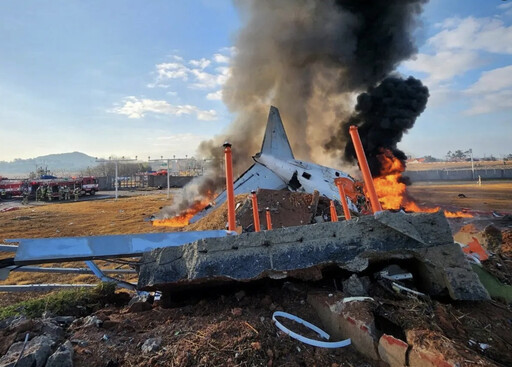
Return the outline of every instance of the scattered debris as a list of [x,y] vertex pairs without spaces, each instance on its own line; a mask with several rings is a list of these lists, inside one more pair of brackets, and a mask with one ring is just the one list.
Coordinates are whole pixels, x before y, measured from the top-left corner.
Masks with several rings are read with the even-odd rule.
[[294,321],[301,324],[317,333],[321,338],[329,340],[331,336],[321,329],[314,325],[298,317],[285,312],[277,311],[272,314],[272,319],[278,328],[286,334],[293,338],[298,340],[309,345],[324,348],[339,348],[347,346],[351,344],[351,340],[349,339],[344,340],[336,342],[328,342],[316,340],[305,337],[290,330],[278,321],[275,317],[283,317]]
[[359,278],[356,274],[352,274],[347,280],[343,281],[343,292],[348,296],[367,296],[368,294],[366,290],[369,283],[369,278],[365,281],[361,278]]
[[425,294],[414,290],[403,286],[394,282],[392,284],[392,288],[399,293],[403,292],[419,297],[426,297],[426,295]]
[[448,294],[455,300],[487,300],[489,296],[467,262],[459,246],[454,243],[446,219],[441,212],[429,214],[423,213],[412,214],[383,212],[376,216],[366,216],[355,220],[286,228],[219,238],[204,239],[179,247],[168,247],[147,252],[142,256],[138,284],[139,289],[148,291],[157,290],[166,291],[183,290],[226,283],[243,282],[265,278],[275,279],[292,278],[306,280],[318,280],[322,278],[322,270],[334,266],[345,269],[365,270],[370,264],[397,259],[409,259],[421,265],[419,277],[430,295]]
[[157,337],[155,338],[151,338],[146,340],[141,347],[142,353],[147,354],[149,354],[158,351],[162,343],[162,339],[161,337]]
[[73,347],[70,341],[66,340],[63,344],[60,345],[57,349],[48,359],[46,363],[45,367],[73,367],[73,358],[74,352]]

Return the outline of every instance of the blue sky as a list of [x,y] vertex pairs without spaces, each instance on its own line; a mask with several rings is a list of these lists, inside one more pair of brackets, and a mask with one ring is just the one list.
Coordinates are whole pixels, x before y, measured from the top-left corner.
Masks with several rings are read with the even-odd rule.
[[[193,155],[199,142],[222,131],[233,118],[220,100],[222,85],[229,75],[229,59],[233,53],[233,39],[241,21],[231,2],[222,0],[82,1],[71,0],[37,1],[0,1],[0,161],[62,152],[79,151],[98,157],[118,156],[147,157]],[[441,157],[449,150],[474,148],[475,156],[509,154],[512,150],[512,3],[495,0],[430,0],[422,17],[422,26],[416,33],[420,54],[399,66],[399,72],[421,78],[431,89],[431,97],[427,109],[401,144],[401,148],[413,156],[432,155]]]

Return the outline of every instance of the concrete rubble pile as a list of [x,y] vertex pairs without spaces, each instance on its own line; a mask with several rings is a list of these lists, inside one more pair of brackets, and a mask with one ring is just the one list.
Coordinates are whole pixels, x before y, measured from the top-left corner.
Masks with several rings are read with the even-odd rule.
[[11,317],[0,322],[0,364],[1,367],[73,367],[73,347],[70,341],[66,340],[65,329],[68,326],[76,319],[71,316],[67,316],[47,317],[39,319],[29,319],[21,316],[19,317]]
[[381,212],[374,216],[365,216],[349,221],[337,222],[284,228],[256,233],[244,233],[240,235],[213,239],[204,239],[179,247],[169,247],[145,253],[141,261],[138,287],[144,290],[176,291],[236,282],[248,282],[266,278],[276,279],[289,278],[305,280],[320,280],[324,270],[336,268],[355,273],[362,273],[375,263],[407,260],[415,269],[416,283],[421,286],[421,290],[433,296],[449,295],[453,300],[489,300],[489,295],[468,263],[459,245],[454,243],[448,223],[441,212],[429,214],[423,213]]
[[[221,285],[237,285],[269,279],[277,280],[282,279],[306,281],[310,284],[305,300],[315,312],[323,327],[333,340],[350,339],[353,348],[370,360],[392,366],[432,367],[437,366],[466,366],[469,359],[478,365],[498,366],[478,354],[445,337],[443,333],[413,324],[407,305],[426,307],[433,302],[431,298],[460,301],[490,301],[490,297],[459,243],[454,242],[449,224],[442,212],[429,213],[380,212],[375,215],[364,216],[347,221],[318,223],[258,232],[249,232],[223,238],[205,239],[179,247],[158,249],[145,253],[141,261],[138,287],[145,290],[160,290],[171,299],[182,291],[212,289]],[[392,316],[384,311],[386,302],[396,308],[398,314]],[[334,280],[335,289],[324,290],[321,281]],[[310,208],[306,206],[308,215],[312,215]],[[336,288],[337,278],[341,288]],[[395,301],[384,301],[388,297]]]

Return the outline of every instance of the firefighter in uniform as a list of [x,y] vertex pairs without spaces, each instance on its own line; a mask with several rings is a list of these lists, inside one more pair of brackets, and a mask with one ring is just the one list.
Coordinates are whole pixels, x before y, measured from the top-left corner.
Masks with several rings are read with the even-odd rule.
[[24,186],[22,190],[22,194],[23,198],[22,201],[22,205],[28,205],[28,201],[29,191],[28,186]]
[[61,186],[58,187],[59,201],[65,200],[64,199],[64,188]]
[[36,202],[38,202],[42,200],[42,187],[41,185],[37,187],[36,192]]
[[64,189],[64,200],[70,200],[70,190],[68,186],[65,186]]
[[48,201],[52,201],[53,197],[52,198],[53,194],[53,187],[50,185],[48,185],[47,190],[47,195]]
[[77,186],[74,190],[74,201],[78,201],[79,194],[80,192],[80,188],[78,187]]

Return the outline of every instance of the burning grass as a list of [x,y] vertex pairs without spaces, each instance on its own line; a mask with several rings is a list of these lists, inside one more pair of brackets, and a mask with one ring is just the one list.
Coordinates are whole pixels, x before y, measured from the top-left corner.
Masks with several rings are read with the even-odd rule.
[[210,204],[214,194],[209,194],[206,198],[200,199],[196,199],[190,207],[182,211],[177,215],[171,218],[153,220],[153,226],[160,227],[172,227],[176,228],[183,227],[189,224],[190,219],[196,215],[199,212],[206,208]]
[[[385,150],[378,156],[382,167],[381,174],[373,179],[377,194],[383,209],[388,210],[395,210],[402,209],[408,212],[437,212],[441,207],[420,207],[409,194],[407,190],[407,186],[402,175],[405,170],[405,164],[397,158],[389,150]],[[462,217],[466,218],[473,217],[470,213],[466,213],[461,211],[453,212],[444,210],[445,217]]]

